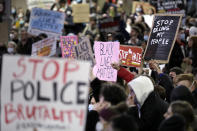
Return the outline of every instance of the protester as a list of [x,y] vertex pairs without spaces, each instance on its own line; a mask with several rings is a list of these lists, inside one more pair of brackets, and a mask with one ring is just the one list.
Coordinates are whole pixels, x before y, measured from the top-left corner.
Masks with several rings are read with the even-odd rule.
[[[90,85],[87,109],[86,131],[131,131],[172,131],[170,130],[185,131],[196,130],[195,126],[194,114],[197,108],[197,25],[196,0],[188,0],[184,5],[184,11],[183,20],[177,33],[174,38],[175,43],[170,53],[169,61],[162,70],[159,65],[160,63],[153,60],[145,61],[141,56],[141,67],[131,67],[123,66],[114,62],[110,63],[109,58],[105,60],[105,64],[111,64],[112,68],[117,69],[117,81],[113,82],[104,81],[97,78],[90,80]],[[151,16],[158,12],[163,8],[164,13],[170,13],[163,2],[174,2],[170,1],[143,0],[151,5],[151,8],[145,7],[145,3],[135,5],[132,13],[131,8],[132,3],[128,4],[131,0],[103,0],[103,6],[99,6],[102,2],[98,0],[83,1],[81,0],[55,0],[51,7],[51,11],[62,12],[65,16],[62,33],[61,35],[68,35],[70,34],[78,36],[79,41],[85,36],[90,40],[92,49],[95,41],[101,41],[110,42],[119,41],[120,45],[137,46],[143,48],[143,53],[145,52],[152,31],[147,24],[145,15]],[[17,55],[31,55],[32,51],[32,46],[34,43],[51,37],[51,33],[39,33],[33,36],[27,29],[30,25],[30,21],[31,9],[17,8],[13,4],[11,11],[11,18],[12,20],[10,29],[8,42],[0,42],[0,62],[4,54]],[[74,16],[73,5],[86,2],[90,6],[89,22],[79,23],[74,23]],[[150,69],[150,76],[146,76],[142,75],[143,68]],[[174,13],[183,5],[176,4],[177,8],[173,9]],[[57,45],[62,46],[58,35],[57,40]],[[61,52],[55,56],[62,57]],[[23,65],[23,63],[19,61],[19,65]],[[102,21],[104,26],[101,28]],[[109,53],[111,48],[106,51]],[[110,20],[105,23],[108,18]],[[167,104],[170,104],[169,109]]]
[[167,119],[174,115],[174,114],[178,114],[184,117],[185,123],[185,130],[187,131],[191,131],[192,129],[191,124],[194,120],[195,119],[194,112],[192,107],[188,102],[182,101],[174,101],[176,102],[172,102],[169,107],[167,112],[164,115],[165,119]]

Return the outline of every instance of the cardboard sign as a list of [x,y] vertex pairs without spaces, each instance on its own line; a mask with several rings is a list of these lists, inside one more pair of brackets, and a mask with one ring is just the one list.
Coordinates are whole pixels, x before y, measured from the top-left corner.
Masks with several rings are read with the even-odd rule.
[[37,42],[33,44],[32,45],[32,54],[30,55],[35,56],[52,56],[56,54],[56,41],[55,37],[49,37],[51,38],[47,38],[43,40]]
[[152,9],[154,12],[155,14],[156,10],[155,7],[151,5],[147,2],[145,2],[133,1],[132,4],[132,13],[133,15],[136,11],[136,7],[139,5],[141,5],[144,12],[144,14],[149,14],[149,10]]
[[111,65],[111,63],[115,62],[119,62],[119,51],[120,43],[118,42],[95,42],[94,45],[94,50],[95,54],[96,64],[93,69],[93,72],[95,76],[101,80],[110,81],[116,81],[117,79],[117,70],[113,69]]
[[153,27],[151,30],[151,31],[146,49],[144,56],[144,59],[147,61],[152,59],[158,61],[158,63],[168,63],[171,53],[172,49],[173,49],[177,34],[180,24],[182,17],[182,15],[171,15],[159,14],[154,16],[154,20]]
[[88,38],[86,37],[82,38],[82,39],[79,44],[74,47],[75,49],[76,58],[80,60],[86,60],[91,61],[93,67],[95,63],[95,61],[94,56],[92,50],[90,42]]
[[90,18],[90,9],[89,4],[75,4],[72,6],[73,12],[73,19],[74,23],[84,23],[89,22]]
[[12,56],[4,55],[3,58],[2,74],[1,93],[1,131],[31,131],[35,128],[39,131],[84,131],[84,127],[86,122],[87,107],[88,101],[88,90],[89,84],[88,80],[90,67],[90,63],[86,62],[78,61],[71,61],[63,59],[52,59],[40,57],[39,58],[22,56]]
[[31,13],[30,22],[28,30],[28,33],[35,35],[39,35],[41,33],[45,33],[49,36],[55,36],[56,38],[61,36],[64,25],[65,18],[65,14],[63,13],[58,12],[54,11],[47,10],[38,8],[33,8]]
[[78,37],[73,35],[74,36],[62,36],[60,37],[61,41],[62,56],[64,58],[75,58],[76,57],[75,54],[74,50],[74,46],[78,44]]
[[142,52],[143,52],[142,48],[134,46],[132,46],[120,45],[120,58],[122,62],[122,65],[136,67],[140,67],[142,58]]

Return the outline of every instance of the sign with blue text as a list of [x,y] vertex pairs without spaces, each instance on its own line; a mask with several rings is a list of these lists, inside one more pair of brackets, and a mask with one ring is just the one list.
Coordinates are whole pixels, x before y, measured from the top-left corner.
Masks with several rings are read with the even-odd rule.
[[28,33],[35,35],[40,35],[38,34],[43,33],[47,34],[47,36],[54,36],[58,37],[61,36],[64,25],[65,15],[64,13],[48,10],[43,9],[39,8],[33,8],[31,13],[30,22],[28,30]]

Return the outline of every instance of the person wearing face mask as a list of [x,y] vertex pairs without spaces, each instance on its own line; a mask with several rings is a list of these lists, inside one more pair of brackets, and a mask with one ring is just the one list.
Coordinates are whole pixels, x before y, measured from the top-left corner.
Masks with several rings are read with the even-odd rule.
[[137,5],[135,10],[134,17],[137,18],[137,16],[140,16],[144,14],[144,13],[142,5]]
[[9,37],[10,35],[10,40],[15,42],[17,45],[19,41],[18,36],[18,30],[16,29],[11,29],[10,33]]
[[15,42],[13,41],[9,41],[11,42],[8,42],[7,50],[8,54],[16,54],[16,50],[17,46]]

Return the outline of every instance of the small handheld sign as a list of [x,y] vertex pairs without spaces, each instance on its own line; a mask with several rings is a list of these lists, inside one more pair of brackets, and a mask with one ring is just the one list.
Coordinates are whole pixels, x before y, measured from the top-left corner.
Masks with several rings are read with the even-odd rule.
[[159,63],[168,63],[171,53],[172,49],[173,49],[176,38],[178,32],[182,17],[182,15],[174,14],[169,15],[165,14],[156,14],[154,17],[153,27],[152,27],[151,31],[147,45],[144,56],[145,61],[148,61],[152,59],[158,62]]
[[120,58],[122,62],[122,65],[126,66],[139,67],[141,66],[142,56],[142,52],[143,52],[142,48],[135,46],[131,46],[121,45],[120,48]]

